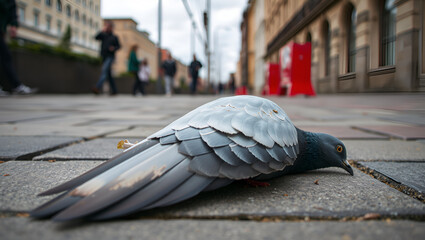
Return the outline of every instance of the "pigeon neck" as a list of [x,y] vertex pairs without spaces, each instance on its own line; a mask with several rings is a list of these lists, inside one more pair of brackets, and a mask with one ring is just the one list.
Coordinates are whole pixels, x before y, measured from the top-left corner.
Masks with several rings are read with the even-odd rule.
[[285,167],[286,173],[299,173],[307,171],[326,167],[325,162],[321,160],[321,155],[320,142],[319,144],[320,139],[316,133],[308,132],[301,130],[297,128],[299,148],[300,148],[300,152],[295,161],[293,166]]

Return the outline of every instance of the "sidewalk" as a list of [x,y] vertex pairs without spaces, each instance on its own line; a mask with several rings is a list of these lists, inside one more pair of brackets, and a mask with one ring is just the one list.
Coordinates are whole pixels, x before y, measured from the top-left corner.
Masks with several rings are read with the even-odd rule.
[[42,95],[4,98],[0,99],[0,193],[0,239],[177,239],[267,239],[423,239],[425,231],[425,94],[373,94],[347,95],[325,95],[314,98],[270,98],[285,110],[296,126],[304,130],[329,133],[342,139],[348,150],[348,159],[354,167],[354,177],[341,170],[332,168],[279,178],[270,181],[270,187],[258,188],[247,188],[237,183],[216,191],[204,193],[192,199],[170,207],[148,211],[137,218],[103,222],[72,224],[56,223],[49,220],[35,221],[25,213],[53,197],[36,197],[38,193],[81,174],[120,152],[116,147],[119,140],[126,139],[138,142],[194,108],[217,98],[216,96],[174,96],[170,98],[153,96],[135,98],[125,95],[114,97],[83,95]]

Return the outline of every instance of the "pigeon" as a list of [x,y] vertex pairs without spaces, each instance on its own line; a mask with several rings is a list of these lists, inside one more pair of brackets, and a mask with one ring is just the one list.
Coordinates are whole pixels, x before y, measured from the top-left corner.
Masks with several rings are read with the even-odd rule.
[[244,179],[265,180],[288,174],[329,167],[340,167],[353,176],[353,171],[346,159],[346,148],[340,140],[327,134],[307,132],[296,128],[287,115],[278,105],[267,99],[254,96],[246,95],[220,98],[200,106],[139,143],[133,145],[118,155],[82,175],[40,194],[42,196],[62,193],[29,213],[34,218],[51,218],[55,221],[86,220],[104,220],[126,216],[138,212],[159,207],[165,207],[188,199],[202,192],[214,190],[228,185],[234,181]]

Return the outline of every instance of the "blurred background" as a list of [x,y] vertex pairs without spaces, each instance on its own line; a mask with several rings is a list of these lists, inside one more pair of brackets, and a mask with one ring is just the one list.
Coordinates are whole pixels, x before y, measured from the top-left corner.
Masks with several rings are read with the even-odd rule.
[[[101,72],[100,43],[93,38],[101,31],[106,20],[114,22],[114,32],[120,40],[121,48],[117,51],[112,70],[120,93],[130,93],[134,79],[127,70],[130,47],[138,44],[137,55],[138,59],[147,59],[151,68],[150,83],[147,87],[148,93],[163,93],[160,64],[165,60],[168,51],[176,61],[177,71],[173,85],[174,93],[189,93],[190,79],[189,67],[194,54],[204,67],[200,68],[198,93],[221,93],[281,95],[336,93],[391,92],[416,92],[425,90],[425,2],[420,0],[203,0],[26,0],[15,0],[19,24],[16,38],[5,35],[12,57],[13,64],[20,80],[27,85],[39,88],[39,93],[89,93],[91,88],[97,81]],[[0,69],[1,84],[5,90],[10,90],[3,69]]]

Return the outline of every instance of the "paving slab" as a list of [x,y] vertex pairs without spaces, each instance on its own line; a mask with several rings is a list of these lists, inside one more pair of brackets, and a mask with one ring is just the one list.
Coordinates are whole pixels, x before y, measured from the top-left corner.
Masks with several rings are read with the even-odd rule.
[[206,220],[145,220],[123,221],[112,221],[97,223],[83,223],[71,225],[56,223],[49,221],[32,221],[27,218],[14,218],[0,218],[0,231],[4,240],[13,239],[65,239],[169,239],[177,240],[208,239],[244,239],[248,240],[269,239],[291,239],[295,240],[312,239],[342,240],[355,239],[387,239],[402,240],[406,239],[417,240],[422,239],[425,233],[425,223],[409,221],[389,221],[337,222],[333,221],[321,222],[266,222],[244,221]]
[[[367,213],[374,212],[387,216],[400,215],[425,215],[425,209],[424,204],[356,170],[354,178],[338,169],[328,169],[277,178],[270,181],[271,186],[262,188],[247,188],[237,182],[225,188],[203,194],[184,202],[173,206],[140,213],[145,216],[188,217],[226,217],[246,215],[259,216],[290,216],[331,217],[362,216]],[[19,211],[28,211],[46,201],[46,198],[35,197],[37,194],[69,179],[96,165],[101,162],[82,161],[30,162],[15,161],[0,164],[1,173],[0,178],[0,210]],[[7,173],[11,176],[2,176]],[[318,179],[318,185],[314,183]]]
[[361,164],[388,177],[397,182],[410,187],[416,190],[421,193],[425,193],[425,162],[358,162]]
[[123,152],[121,149],[117,149],[117,145],[119,141],[126,139],[133,143],[144,139],[138,138],[139,139],[131,138],[100,138],[71,145],[42,155],[37,156],[32,160],[106,160]]
[[42,112],[30,111],[5,111],[0,110],[0,123],[9,123],[27,121],[35,120],[40,119],[46,119],[57,118],[61,116],[61,114],[55,113],[51,113],[40,111]]
[[383,134],[394,137],[399,138],[406,140],[425,139],[425,126],[355,126],[361,129],[367,131]]
[[43,125],[35,125],[28,123],[24,124],[0,124],[0,135],[5,136],[70,136],[88,138],[92,138],[112,133],[118,131],[126,130],[129,128],[125,126],[62,126],[61,124]]
[[102,161],[71,161],[67,162],[61,161],[52,162],[42,161],[11,161],[0,164],[0,211],[27,211],[33,209],[38,206],[53,198],[53,196],[37,197],[36,195],[46,190],[58,185],[79,175],[102,163]]
[[301,128],[305,131],[307,131],[319,133],[326,133],[341,139],[364,139],[368,140],[375,139],[388,139],[388,137],[371,133],[368,133],[363,131],[357,130],[347,126],[302,126]]
[[141,127],[136,127],[130,130],[121,131],[110,134],[109,134],[105,137],[125,137],[142,138],[142,139],[147,137],[163,128],[162,126],[143,126]]
[[347,156],[348,160],[361,161],[425,161],[425,144],[417,141],[388,140],[387,141],[379,140],[368,141],[356,140],[344,140],[343,142],[347,149]]
[[400,114],[398,115],[381,117],[379,118],[388,121],[399,122],[416,125],[425,126],[425,114],[418,115],[408,114]]
[[31,159],[30,155],[47,151],[51,150],[55,148],[76,142],[82,140],[82,138],[76,137],[65,137],[43,136],[38,137],[32,136],[0,136],[0,159],[5,160],[11,160],[27,156],[28,158],[23,160],[29,160]]

